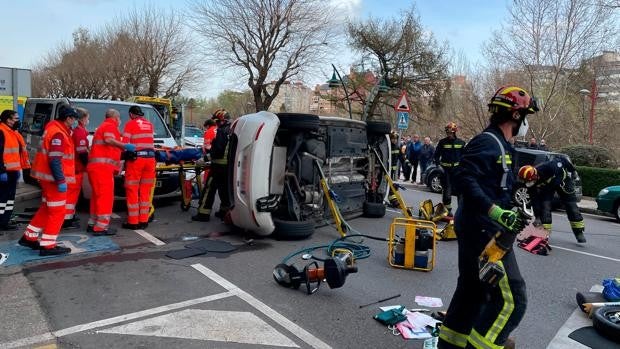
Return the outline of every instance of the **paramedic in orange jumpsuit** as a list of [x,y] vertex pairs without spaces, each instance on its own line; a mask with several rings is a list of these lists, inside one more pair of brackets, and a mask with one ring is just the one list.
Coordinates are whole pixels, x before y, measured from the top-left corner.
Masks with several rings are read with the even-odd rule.
[[75,183],[68,184],[67,200],[65,218],[62,228],[79,228],[79,218],[75,215],[77,202],[81,191],[83,178],[83,173],[86,172],[86,167],[88,163],[88,158],[89,144],[88,137],[89,133],[86,128],[89,122],[89,114],[87,110],[83,108],[75,108],[78,115],[77,125],[72,132],[72,138],[75,149]]
[[105,119],[95,132],[93,139],[87,167],[87,171],[92,191],[90,203],[90,215],[87,231],[92,232],[95,236],[116,234],[116,229],[109,227],[113,207],[114,197],[114,176],[120,169],[120,162],[121,150],[131,151],[135,150],[135,145],[122,143],[119,128],[121,121],[119,112],[114,109],[108,109],[105,115]]
[[133,230],[146,228],[148,226],[149,214],[151,206],[151,193],[155,184],[156,170],[156,165],[154,147],[154,128],[151,122],[144,118],[144,114],[139,106],[132,106],[129,110],[129,116],[131,120],[126,124],[123,134],[123,141],[135,145],[135,153],[131,156],[126,157],[125,162],[125,188],[128,213],[127,222],[123,223],[123,228]]
[[72,249],[55,244],[64,220],[67,191],[67,185],[75,182],[74,157],[74,148],[70,129],[77,119],[77,113],[74,108],[62,106],[58,112],[58,117],[47,124],[42,139],[39,150],[36,154],[31,172],[32,177],[38,179],[42,190],[42,203],[24,233],[18,244],[37,250],[41,256],[57,255],[69,253]]

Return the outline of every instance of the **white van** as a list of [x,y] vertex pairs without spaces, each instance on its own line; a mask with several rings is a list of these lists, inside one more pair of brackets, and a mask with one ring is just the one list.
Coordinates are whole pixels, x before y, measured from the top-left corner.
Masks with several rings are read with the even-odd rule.
[[[56,117],[60,106],[70,104],[74,107],[81,107],[89,111],[90,121],[88,127],[89,135],[89,141],[92,142],[92,137],[97,127],[104,121],[106,109],[113,108],[119,111],[121,115],[121,120],[120,132],[129,120],[129,115],[128,111],[130,107],[136,105],[140,106],[144,113],[144,117],[152,123],[155,131],[154,138],[155,148],[171,147],[178,146],[170,131],[158,113],[152,106],[128,102],[107,100],[53,98],[29,98],[26,102],[24,110],[24,117],[21,130],[25,140],[30,157],[34,159],[35,154],[39,147],[44,128],[47,123]],[[180,195],[179,188],[179,181],[177,172],[171,171],[169,172],[158,172],[155,191],[155,198],[173,197]],[[115,177],[115,200],[124,199],[124,180],[122,174]],[[84,179],[82,192],[85,199],[90,199],[91,190],[87,178]],[[24,179],[29,182],[29,177]]]

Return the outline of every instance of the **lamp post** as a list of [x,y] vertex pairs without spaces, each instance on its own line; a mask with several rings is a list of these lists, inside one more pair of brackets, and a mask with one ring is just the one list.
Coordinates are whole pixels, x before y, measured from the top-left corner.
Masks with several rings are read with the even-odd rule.
[[[348,105],[350,119],[352,119],[352,113],[351,104],[346,86],[339,73],[334,64],[332,64],[333,70],[332,78],[327,81],[328,84],[330,88],[335,88],[339,86],[340,85],[342,86],[345,93],[345,97],[347,101]],[[337,74],[337,79],[336,77]]]
[[595,107],[598,94],[598,90],[596,82],[596,79],[593,79],[592,84],[592,90],[583,89],[578,92],[585,97],[586,96],[590,97],[591,102],[589,119],[588,136],[588,141],[591,146],[593,143],[593,129],[594,121]]
[[[585,121],[586,118],[585,111],[585,101],[587,96],[589,96],[591,92],[587,89],[581,89],[579,92],[579,93],[582,97],[582,117]],[[589,130],[591,130],[591,124],[589,127]],[[590,145],[591,143],[591,137],[590,139]]]

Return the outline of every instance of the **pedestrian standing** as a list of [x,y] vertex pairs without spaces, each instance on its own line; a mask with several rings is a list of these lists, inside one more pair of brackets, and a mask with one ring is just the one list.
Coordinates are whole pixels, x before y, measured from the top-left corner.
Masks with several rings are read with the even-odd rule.
[[445,128],[446,137],[439,141],[434,156],[434,160],[436,164],[441,166],[444,174],[441,178],[442,192],[442,202],[448,211],[449,216],[452,214],[452,208],[451,204],[452,198],[452,187],[454,180],[453,176],[457,166],[459,165],[462,149],[466,143],[457,137],[456,133],[458,129],[457,125],[453,122],[449,122]]
[[20,124],[18,113],[13,110],[4,110],[0,115],[0,231],[8,231],[17,230],[18,226],[14,224],[10,224],[10,220],[14,207],[14,201],[16,193],[17,183],[21,175],[21,170],[30,168],[29,158],[23,138],[19,132]]
[[76,108],[78,117],[73,126],[72,134],[72,138],[75,149],[75,182],[68,184],[67,198],[65,218],[62,228],[79,228],[79,220],[76,214],[76,205],[80,195],[83,179],[83,175],[86,171],[86,167],[88,163],[89,142],[88,139],[89,132],[86,128],[89,122],[89,114],[87,110],[83,108]]
[[135,156],[131,157],[125,159],[125,188],[128,213],[127,222],[123,223],[123,228],[134,230],[147,228],[151,205],[152,191],[155,185],[156,167],[154,144],[154,128],[152,123],[144,118],[144,114],[139,106],[133,106],[129,108],[129,116],[131,120],[126,124],[123,134],[123,142],[134,145],[135,147]]
[[407,146],[407,157],[411,165],[411,182],[416,184],[417,180],[418,168],[420,160],[420,154],[422,147],[422,143],[418,134],[414,134],[412,138],[412,142]]
[[135,145],[122,143],[119,129],[121,122],[120,114],[118,110],[114,109],[108,109],[105,114],[105,119],[100,126],[96,129],[93,139],[87,167],[88,176],[92,191],[90,203],[90,216],[87,231],[92,232],[96,236],[116,234],[116,229],[109,227],[114,201],[114,175],[120,171],[121,150],[131,151],[135,151]]
[[71,135],[71,127],[77,119],[78,115],[74,108],[67,106],[61,106],[58,111],[58,117],[46,125],[39,149],[35,156],[31,173],[32,177],[38,179],[42,192],[42,202],[23,235],[18,242],[20,245],[40,250],[39,254],[43,256],[65,254],[71,252],[70,248],[57,245],[56,241],[65,217],[68,184],[75,183],[74,147]]
[[537,141],[535,137],[531,137],[530,141],[528,145],[528,148],[538,150],[539,148]]
[[541,139],[539,144],[538,149],[544,151],[548,151],[548,148],[547,148],[545,139]]
[[433,145],[431,144],[431,140],[428,136],[424,138],[424,143],[420,151],[420,163],[421,177],[424,172],[425,172],[429,165],[432,160],[435,149]]
[[399,156],[399,161],[402,172],[404,177],[404,181],[408,181],[410,177],[411,169],[410,163],[406,155],[407,144],[403,144],[400,149]]
[[228,173],[228,162],[229,140],[231,129],[230,115],[225,109],[219,109],[214,112],[212,118],[217,122],[217,133],[215,138],[212,143],[211,153],[212,163],[211,168],[207,182],[201,194],[199,206],[197,214],[192,216],[192,220],[205,222],[209,221],[216,193],[217,193],[220,199],[220,208],[215,214],[216,217],[223,219],[229,210],[231,205],[229,196]]
[[[488,106],[491,113],[490,124],[482,133],[474,137],[464,149],[460,164],[456,169],[454,179],[461,194],[455,220],[455,229],[458,241],[458,267],[459,273],[456,288],[439,334],[439,348],[514,348],[514,343],[509,344],[508,337],[524,316],[527,304],[525,283],[520,273],[512,246],[518,233],[524,228],[525,223],[521,215],[512,210],[512,191],[515,178],[510,168],[514,151],[508,140],[513,137],[527,133],[527,115],[538,110],[535,101],[523,89],[516,87],[503,87],[496,92]],[[505,273],[494,287],[479,280],[479,257],[494,236],[496,246],[507,252],[499,262]]]

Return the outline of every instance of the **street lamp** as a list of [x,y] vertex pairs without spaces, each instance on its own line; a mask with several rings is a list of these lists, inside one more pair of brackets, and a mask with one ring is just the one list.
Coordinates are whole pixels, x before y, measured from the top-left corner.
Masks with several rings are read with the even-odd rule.
[[329,87],[331,88],[335,88],[339,86],[340,85],[342,85],[348,105],[350,119],[352,119],[352,113],[351,104],[346,86],[339,73],[334,64],[332,64],[333,70],[332,78],[327,81]]
[[589,89],[582,89],[578,92],[583,96],[582,105],[582,113],[585,120],[585,97],[588,96],[592,99],[592,106],[590,112],[589,124],[588,131],[588,140],[590,145],[594,144],[593,143],[593,134],[594,112],[594,97]]

